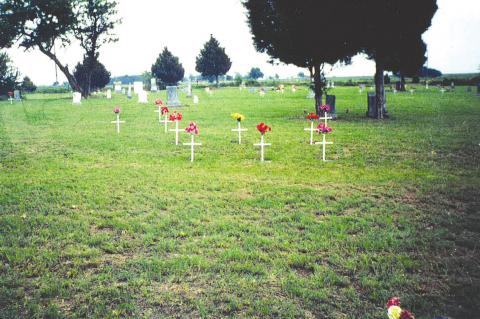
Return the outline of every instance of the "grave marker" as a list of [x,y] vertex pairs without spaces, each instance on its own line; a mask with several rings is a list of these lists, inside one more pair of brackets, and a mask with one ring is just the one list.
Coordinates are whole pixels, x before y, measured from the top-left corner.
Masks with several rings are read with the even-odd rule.
[[176,86],[168,86],[166,87],[167,91],[167,105],[171,107],[177,107],[181,106],[181,104],[178,97],[178,90],[177,92],[178,87]]
[[230,131],[234,132],[238,132],[238,143],[241,144],[242,140],[242,132],[245,132],[249,130],[247,129],[242,129],[241,124],[245,117],[241,114],[237,113],[234,113],[230,116],[237,121],[237,129],[233,129]]
[[318,126],[318,130],[321,135],[322,133],[322,142],[316,142],[315,145],[322,145],[322,159],[325,163],[326,161],[326,145],[331,145],[334,143],[332,142],[327,142],[326,139],[326,134],[330,133],[332,131],[331,128],[323,124],[321,124]]
[[120,124],[122,124],[126,122],[124,121],[120,121],[120,109],[121,108],[117,107],[114,110],[115,115],[116,113],[116,120],[111,122],[111,123],[116,125],[117,133],[120,133]]
[[175,132],[175,145],[179,145],[179,132],[183,132],[183,130],[179,129],[179,121],[181,121],[183,117],[181,113],[177,113],[175,110],[169,117],[170,121],[175,122],[175,129],[170,129],[171,132]]
[[127,98],[130,99],[132,98],[132,88],[131,84],[129,84],[127,94]]
[[21,95],[19,90],[14,90],[14,97],[15,101],[21,101]]
[[191,150],[191,162],[194,162],[195,146],[200,146],[203,144],[199,143],[195,143],[194,137],[196,136],[194,135],[198,135],[198,128],[195,122],[191,122],[189,126],[185,130],[185,132],[190,133],[191,137],[191,142],[189,143],[183,143],[184,146],[190,146]]
[[[377,115],[376,100],[376,94],[374,93],[368,93],[367,100],[368,98],[368,106],[367,117],[372,118],[377,118],[378,114]],[[385,101],[385,105],[383,109],[383,114],[386,115],[387,115],[387,110],[386,106],[387,102],[387,96],[384,96]]]
[[109,88],[106,93],[106,98],[108,99],[112,99],[112,92]]
[[81,104],[81,97],[82,99],[81,93],[77,92],[73,92],[73,98],[72,103],[75,104]]
[[140,104],[144,104],[148,103],[148,93],[145,91],[140,91],[138,94],[138,103]]
[[271,128],[263,123],[262,121],[261,123],[257,125],[257,129],[261,134],[261,140],[259,144],[254,144],[254,146],[259,147],[260,147],[261,161],[262,162],[264,162],[264,155],[265,147],[268,147],[272,145],[269,143],[265,143],[264,140],[264,136],[267,131],[271,131]]
[[117,94],[118,93],[122,92],[122,87],[121,83],[116,82],[114,85],[114,90]]
[[139,81],[135,81],[134,84],[134,93],[138,95],[139,94],[143,91],[144,91],[143,82]]
[[151,91],[153,92],[157,92],[158,90],[157,83],[155,78],[152,78],[151,81]]
[[304,131],[309,131],[310,133],[310,140],[309,144],[312,145],[313,145],[313,134],[314,132],[318,132],[318,129],[314,128],[314,120],[318,120],[319,118],[319,116],[313,112],[310,112],[306,117],[310,122],[310,128],[305,128]]
[[194,97],[193,95],[193,103],[196,105],[200,104],[199,103],[199,98],[196,94]]
[[13,97],[14,93],[10,91],[8,93],[9,99],[11,106],[13,103]]
[[329,106],[330,106],[330,110],[327,112],[331,113],[332,118],[335,119],[337,118],[336,109],[336,96],[334,95],[326,95],[326,100],[325,104]]

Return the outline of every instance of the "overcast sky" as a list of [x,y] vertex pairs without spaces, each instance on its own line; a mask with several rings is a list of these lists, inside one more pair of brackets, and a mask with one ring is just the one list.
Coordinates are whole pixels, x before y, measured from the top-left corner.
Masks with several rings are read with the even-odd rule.
[[[139,74],[149,69],[163,48],[167,46],[178,57],[186,70],[185,75],[195,74],[195,58],[212,33],[225,48],[233,63],[229,74],[241,73],[246,74],[252,66],[260,67],[267,76],[278,74],[283,77],[292,76],[303,70],[287,65],[273,66],[267,63],[268,56],[255,52],[246,20],[245,11],[239,0],[119,0],[119,15],[124,22],[115,29],[120,41],[106,45],[101,50],[100,60],[114,76]],[[428,43],[429,66],[439,69],[445,73],[468,73],[478,71],[480,64],[480,0],[438,0],[439,9],[434,17],[431,29],[424,34],[424,40]],[[37,84],[51,84],[55,81],[54,63],[38,51],[25,52],[17,49],[9,49],[9,54],[22,75],[28,75]],[[373,63],[357,56],[352,65],[331,70],[326,76],[340,76],[371,75],[375,72]],[[68,64],[71,69],[82,59],[82,52],[77,43],[73,43],[69,48],[57,50],[61,61]],[[60,74],[60,82],[64,82],[64,77]]]

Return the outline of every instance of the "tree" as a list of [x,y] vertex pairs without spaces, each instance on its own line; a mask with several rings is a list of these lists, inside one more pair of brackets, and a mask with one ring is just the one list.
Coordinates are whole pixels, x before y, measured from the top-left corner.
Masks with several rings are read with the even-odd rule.
[[230,70],[232,63],[230,59],[226,53],[224,48],[220,47],[219,42],[211,34],[210,40],[204,44],[204,48],[200,52],[196,59],[196,71],[202,74],[203,77],[215,77],[216,83],[218,87],[218,77],[226,74]]
[[5,95],[9,92],[12,92],[16,86],[19,73],[12,65],[11,61],[7,53],[0,52],[0,95]]
[[241,85],[243,81],[243,78],[241,74],[240,73],[236,73],[234,79],[236,87],[237,86]]
[[431,26],[431,21],[437,9],[436,0],[426,0],[422,1],[408,0],[401,1],[371,0],[369,1],[362,1],[357,13],[361,17],[365,17],[357,31],[361,32],[359,38],[364,51],[376,64],[375,82],[376,86],[376,98],[377,118],[380,119],[384,116],[383,112],[385,104],[384,75],[385,70],[397,72],[403,75],[417,71],[424,64],[426,47],[420,36]]
[[117,12],[116,7],[118,2],[110,0],[80,0],[75,10],[77,18],[77,22],[74,26],[75,36],[79,41],[81,46],[85,52],[83,65],[86,69],[87,86],[82,86],[84,97],[90,95],[92,89],[91,86],[92,77],[96,67],[98,67],[99,50],[101,46],[107,43],[115,42],[119,39],[111,32],[114,28],[121,20],[116,18]]
[[152,66],[151,70],[153,75],[158,78],[163,82],[168,85],[175,85],[183,79],[185,72],[183,66],[179,63],[179,59],[176,57],[165,47],[163,51],[159,56],[156,61]]
[[31,80],[28,76],[25,76],[22,83],[21,87],[24,92],[26,92],[30,93],[35,92],[37,88],[36,86]]
[[297,76],[298,78],[303,80],[304,78],[305,80],[305,76],[306,77],[304,72],[299,72]]
[[53,60],[58,67],[66,77],[70,85],[74,90],[81,91],[80,87],[71,73],[67,65],[61,63],[55,53],[55,44],[57,43],[63,46],[69,45],[71,36],[74,32],[74,27],[77,21],[73,8],[74,2],[71,0],[2,0],[0,3],[0,47],[10,47],[16,44],[26,50],[37,49],[52,60]]
[[260,78],[263,78],[264,75],[260,69],[261,68],[255,67],[253,68],[252,68],[247,76],[250,79],[256,80]]
[[319,0],[315,1],[309,0],[286,1],[282,0],[245,0],[244,5],[247,10],[247,17],[257,51],[267,53],[271,58],[270,62],[280,61],[287,64],[293,64],[302,68],[308,68],[314,80],[315,104],[317,113],[321,113],[320,108],[325,87],[325,79],[323,69],[325,64],[335,64],[339,62],[349,62],[352,56],[358,52],[360,47],[356,40],[358,36],[355,28],[351,28],[351,24],[344,21],[355,22],[359,19],[356,7],[360,5],[361,1],[346,0],[336,1]]
[[109,84],[110,80],[110,72],[108,72],[103,64],[97,61],[92,65],[90,61],[85,61],[82,63],[78,63],[75,69],[74,74],[76,80],[82,88],[82,91],[86,91],[87,89],[93,91],[102,89]]

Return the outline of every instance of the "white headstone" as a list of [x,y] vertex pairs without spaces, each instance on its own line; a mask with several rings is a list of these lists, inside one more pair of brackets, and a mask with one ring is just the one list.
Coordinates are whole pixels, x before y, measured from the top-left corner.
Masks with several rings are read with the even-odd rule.
[[133,85],[129,84],[127,94],[127,96],[130,100],[132,97],[132,86]]
[[124,96],[126,94],[126,90],[127,89],[123,88],[122,87],[121,92]]
[[151,81],[151,91],[153,92],[157,92],[158,90],[157,83],[155,78],[152,78]]
[[112,91],[109,89],[108,89],[106,94],[106,98],[109,99],[113,98],[112,97]]
[[186,94],[187,92],[187,97],[192,97],[192,84],[190,83],[189,82],[187,86],[187,90]]
[[149,103],[148,102],[148,93],[145,91],[140,91],[138,94],[138,103],[143,104]]
[[121,83],[116,83],[114,86],[114,90],[117,94],[118,93],[122,92],[122,87]]
[[197,95],[196,95],[194,96],[193,97],[193,103],[195,104],[199,104],[199,99]]
[[14,90],[14,98],[16,101],[20,101],[21,99],[20,91],[18,90]]
[[77,92],[74,92],[73,95],[73,99],[72,103],[75,104],[81,104],[81,93]]
[[138,94],[144,90],[143,86],[143,82],[139,81],[135,81],[134,84],[134,93],[138,95]]

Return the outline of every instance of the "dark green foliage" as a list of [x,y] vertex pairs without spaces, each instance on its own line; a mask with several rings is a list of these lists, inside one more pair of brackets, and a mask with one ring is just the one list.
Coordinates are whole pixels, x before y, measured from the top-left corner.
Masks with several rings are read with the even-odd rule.
[[0,52],[0,95],[7,95],[7,93],[13,91],[17,83],[18,75],[18,71],[14,69],[12,65],[11,66],[11,61],[8,55],[4,52]]
[[82,64],[78,63],[76,67],[74,72],[74,76],[84,92],[91,92],[97,90],[102,89],[109,84],[110,80],[110,72],[108,72],[103,64],[96,60],[94,63],[88,63],[84,61]]
[[256,80],[260,78],[263,78],[264,75],[262,71],[257,67],[255,67],[251,69],[247,77],[250,79]]
[[204,47],[199,54],[196,59],[196,71],[200,73],[205,77],[214,77],[218,86],[218,77],[226,74],[230,70],[232,63],[230,59],[226,53],[224,48],[220,47],[219,43],[212,35],[209,41],[205,43]]
[[153,75],[158,78],[167,85],[175,85],[183,79],[185,71],[182,65],[179,61],[178,57],[175,56],[165,47],[163,51],[159,56],[156,61],[152,66],[151,70]]
[[24,78],[21,86],[23,91],[31,93],[31,92],[35,92],[37,88],[36,86],[31,80],[28,76],[25,76]]
[[390,84],[391,82],[390,76],[387,74],[385,74],[384,77],[384,83],[386,84]]

